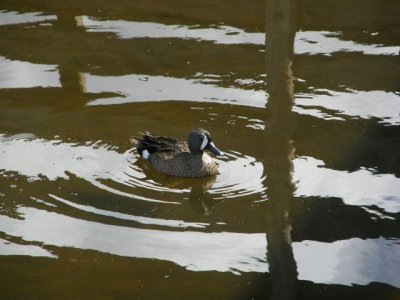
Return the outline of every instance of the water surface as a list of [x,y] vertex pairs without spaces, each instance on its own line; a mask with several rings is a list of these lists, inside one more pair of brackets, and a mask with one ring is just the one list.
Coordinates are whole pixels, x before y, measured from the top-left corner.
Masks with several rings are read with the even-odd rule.
[[[3,1],[0,5],[0,293],[5,299],[25,299],[28,294],[34,299],[188,299],[396,299],[400,294],[400,164],[399,18],[393,13],[400,10],[398,2],[363,4],[356,9],[350,4],[305,1],[300,8],[294,1],[287,1],[296,10],[293,16],[282,7],[283,19],[268,19],[274,10],[274,1],[180,3],[173,1],[167,6],[161,1],[109,3],[97,0],[88,4],[82,2],[54,3],[50,1]],[[129,138],[143,131],[185,139],[190,128],[205,127],[225,155],[215,159],[220,168],[216,177],[197,179],[175,178],[158,173],[139,157],[129,143]],[[290,24],[288,33],[279,26],[281,21]]]

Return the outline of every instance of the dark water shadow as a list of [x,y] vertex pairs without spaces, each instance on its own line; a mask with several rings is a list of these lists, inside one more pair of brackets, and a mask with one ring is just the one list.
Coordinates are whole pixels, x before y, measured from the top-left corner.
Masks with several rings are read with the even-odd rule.
[[267,0],[266,5],[266,65],[268,101],[266,107],[267,112],[265,121],[267,125],[264,132],[264,150],[263,163],[265,175],[264,186],[268,186],[267,194],[268,200],[266,215],[267,256],[272,290],[271,299],[297,299],[298,291],[297,267],[293,252],[291,236],[291,220],[294,186],[292,179],[293,163],[295,149],[293,145],[293,135],[296,124],[295,116],[292,110],[294,103],[292,67],[295,34],[297,27],[296,10],[298,3],[293,0]]

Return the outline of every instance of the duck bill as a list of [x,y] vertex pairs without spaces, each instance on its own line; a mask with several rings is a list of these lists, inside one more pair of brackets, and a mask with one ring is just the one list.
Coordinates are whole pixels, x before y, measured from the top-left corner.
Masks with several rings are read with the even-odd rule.
[[213,142],[210,142],[207,147],[207,151],[208,150],[216,156],[222,156],[223,154],[214,144]]

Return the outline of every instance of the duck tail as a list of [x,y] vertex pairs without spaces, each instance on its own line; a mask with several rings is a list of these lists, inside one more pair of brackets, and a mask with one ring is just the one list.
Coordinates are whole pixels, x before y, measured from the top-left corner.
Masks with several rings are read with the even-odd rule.
[[149,155],[149,151],[147,150],[148,146],[146,142],[146,139],[149,135],[152,136],[147,132],[143,133],[139,133],[142,134],[142,137],[132,137],[131,136],[130,141],[134,147],[136,147],[137,152],[138,150],[139,155],[146,159],[147,159]]
[[134,147],[138,147],[140,143],[141,142],[137,139],[139,138],[133,137],[132,138],[131,136],[130,141]]

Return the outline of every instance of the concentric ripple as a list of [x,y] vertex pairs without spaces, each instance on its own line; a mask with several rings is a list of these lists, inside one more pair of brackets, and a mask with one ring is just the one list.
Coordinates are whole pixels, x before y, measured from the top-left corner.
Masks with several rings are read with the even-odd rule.
[[189,198],[191,193],[195,190],[201,194],[207,194],[207,197],[216,200],[220,200],[237,199],[243,196],[255,195],[255,200],[260,200],[265,199],[264,188],[262,184],[263,168],[262,164],[252,157],[244,155],[235,151],[228,151],[223,158],[215,158],[219,167],[219,174],[215,177],[193,179],[191,178],[178,178],[162,174],[156,171],[145,161],[134,154],[128,158],[129,167],[124,169],[123,175],[119,174],[109,174],[112,181],[108,183],[107,189],[110,189],[110,185],[117,186],[113,190],[118,189],[120,192],[128,187],[133,189],[134,195],[142,197],[150,192],[153,199],[175,199],[175,201],[169,200],[169,203],[181,202]]
[[[98,189],[100,193],[117,197],[129,198],[135,201],[144,201],[149,203],[173,205],[182,204],[192,197],[207,197],[208,199],[221,201],[231,199],[239,199],[243,196],[255,195],[254,199],[259,200],[265,197],[264,189],[262,183],[263,166],[252,157],[233,151],[228,151],[222,159],[216,159],[219,166],[219,174],[214,177],[197,179],[183,178],[178,178],[162,174],[154,170],[147,162],[142,160],[132,148],[120,153],[119,147],[106,144],[100,141],[81,144],[74,142],[66,142],[57,138],[50,140],[35,137],[29,134],[24,134],[13,136],[0,135],[0,176],[5,177],[15,174],[26,178],[27,184],[37,181],[50,181],[67,182],[73,178],[81,182],[80,184],[88,183]],[[47,198],[60,201],[62,198],[52,189],[47,192]],[[34,195],[29,195],[35,198],[41,198]],[[79,209],[83,207],[74,205]]]
[[263,180],[263,164],[254,158],[232,150],[224,153],[226,158],[218,161],[220,172],[216,182],[210,190],[210,193],[214,194],[217,199],[225,199],[236,198],[242,196],[257,195],[259,196],[258,200],[265,199],[265,189],[262,184]]

